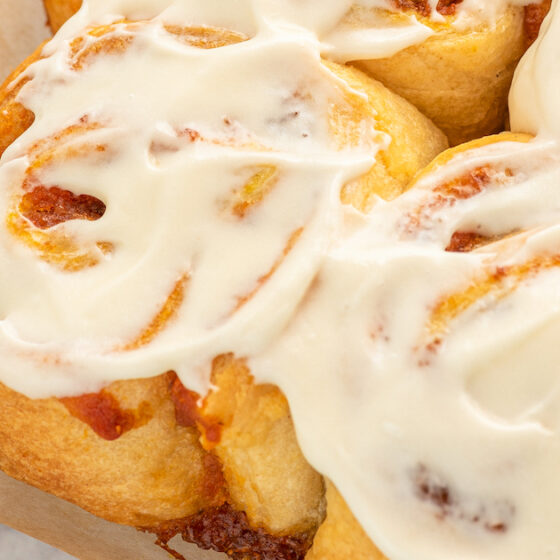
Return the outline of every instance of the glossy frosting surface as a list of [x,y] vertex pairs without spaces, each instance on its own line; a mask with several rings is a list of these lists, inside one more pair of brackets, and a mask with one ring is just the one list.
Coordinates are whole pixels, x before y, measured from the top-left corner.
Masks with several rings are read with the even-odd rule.
[[[16,238],[9,218],[0,228],[0,380],[31,397],[74,395],[96,390],[112,380],[152,376],[174,368],[190,390],[208,391],[211,359],[225,351],[246,357],[257,382],[276,382],[288,396],[303,451],[315,467],[333,480],[372,539],[391,560],[545,560],[559,557],[560,386],[556,370],[560,355],[556,334],[560,326],[560,121],[555,101],[560,15],[555,2],[542,38],[531,48],[518,72],[511,99],[513,129],[537,134],[536,139],[516,138],[466,150],[426,172],[409,192],[392,202],[378,201],[367,216],[340,203],[340,187],[367,171],[390,138],[375,131],[375,117],[363,122],[350,141],[340,142],[328,116],[355,96],[321,61],[321,54],[338,60],[384,56],[424,39],[433,32],[410,15],[396,15],[385,1],[362,1],[357,8],[373,10],[379,29],[357,31],[343,22],[353,3],[333,0],[97,0],[86,5],[45,49],[46,58],[31,66],[19,99],[36,114],[35,124],[6,151],[0,164],[0,215],[11,216],[22,186],[55,186],[94,197],[106,208],[99,219],[69,221],[49,227],[49,232],[77,244],[72,262],[46,262]],[[464,0],[456,17],[488,21],[509,4]],[[208,26],[230,30],[213,48],[199,48]],[[55,139],[59,152],[39,144],[45,138]],[[149,328],[158,315],[166,328]],[[118,38],[109,49],[103,38]]]

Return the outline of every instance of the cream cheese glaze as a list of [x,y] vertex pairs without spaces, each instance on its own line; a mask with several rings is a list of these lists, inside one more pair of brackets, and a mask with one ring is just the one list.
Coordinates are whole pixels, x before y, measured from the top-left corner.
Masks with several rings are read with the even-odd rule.
[[[512,121],[516,129],[543,133],[531,142],[500,142],[462,152],[420,179],[412,190],[391,203],[379,201],[367,216],[339,204],[342,184],[366,171],[390,138],[375,132],[375,121],[365,122],[353,147],[336,145],[326,117],[332,103],[344,103],[345,86],[320,63],[320,53],[346,60],[332,33],[350,3],[333,1],[280,2],[276,0],[99,0],[86,4],[44,51],[48,57],[30,67],[20,99],[37,114],[33,126],[6,151],[0,165],[0,213],[8,215],[39,140],[78,124],[81,131],[65,141],[71,157],[43,169],[37,181],[97,197],[107,206],[99,221],[71,221],[51,228],[76,240],[98,264],[72,272],[44,262],[14,238],[5,223],[0,229],[0,380],[31,397],[63,396],[96,390],[112,380],[156,375],[174,368],[187,388],[208,391],[210,359],[226,351],[245,356],[257,381],[278,383],[289,399],[302,448],[313,465],[335,482],[369,535],[391,560],[508,559],[557,559],[560,555],[557,506],[560,500],[559,386],[555,370],[560,352],[554,336],[560,326],[560,191],[560,128],[553,99],[560,18],[556,1],[544,34],[521,65],[512,94]],[[138,23],[118,23],[116,33],[130,41],[125,53],[99,57],[92,64],[80,56],[94,39],[87,35],[74,53],[72,40],[87,26],[118,21],[125,17]],[[247,40],[210,50],[192,48],[166,31],[166,26],[186,24],[226,27]],[[145,344],[134,344],[142,325],[148,324],[175,286],[187,294],[174,320]],[[271,181],[270,191],[256,208],[237,208],[239,190],[251,180]],[[456,232],[474,233],[484,239],[502,239],[465,254],[448,250]],[[399,34],[389,48],[399,49],[426,36],[426,28],[411,19],[405,42]],[[457,193],[453,180],[482,173],[483,188]],[[367,56],[386,56],[376,39],[366,45]],[[485,3],[472,1],[460,8],[479,14]],[[538,94],[541,101],[534,112],[527,100]],[[364,7],[387,7],[383,1],[362,2]],[[79,73],[70,70],[71,61],[85,65]]]

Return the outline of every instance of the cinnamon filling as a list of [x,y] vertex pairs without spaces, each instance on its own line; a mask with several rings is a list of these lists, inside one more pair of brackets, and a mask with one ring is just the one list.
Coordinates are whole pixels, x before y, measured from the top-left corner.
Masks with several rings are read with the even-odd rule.
[[453,518],[479,527],[491,533],[506,533],[515,516],[515,508],[508,500],[489,500],[485,501],[477,498],[460,496],[459,492],[454,489],[440,476],[423,465],[419,465],[412,474],[416,497],[434,508],[434,514],[441,519]]
[[[420,16],[428,17],[432,14],[432,10],[428,0],[393,0],[393,3],[397,9],[404,10],[411,10],[416,11]],[[457,7],[464,0],[439,0],[436,10],[442,15],[453,15],[456,13]]]
[[551,0],[543,0],[542,2],[529,5],[525,7],[525,31],[528,45],[531,45],[537,38],[542,24],[551,7]]
[[473,232],[464,232],[458,231],[454,233],[448,245],[445,250],[448,252],[456,252],[463,253],[470,252],[485,246],[502,240],[519,232],[518,230],[501,235],[489,236]]
[[116,440],[128,431],[146,424],[153,415],[150,405],[144,401],[136,411],[128,409],[122,409],[117,399],[107,391],[103,390],[98,393],[87,394],[77,397],[63,398],[59,400],[73,416],[85,423],[99,436],[104,439],[110,441]]

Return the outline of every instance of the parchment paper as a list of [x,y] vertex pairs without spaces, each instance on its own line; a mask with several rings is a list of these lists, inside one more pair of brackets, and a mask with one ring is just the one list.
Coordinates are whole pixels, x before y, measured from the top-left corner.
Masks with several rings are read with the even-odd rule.
[[14,68],[36,49],[39,44],[50,36],[50,31],[47,26],[47,18],[41,0],[0,0],[0,82],[4,79]]

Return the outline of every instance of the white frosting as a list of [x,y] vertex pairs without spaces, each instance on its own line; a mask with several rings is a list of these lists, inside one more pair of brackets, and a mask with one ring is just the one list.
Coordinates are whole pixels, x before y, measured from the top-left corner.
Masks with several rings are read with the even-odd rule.
[[[56,263],[39,258],[38,251],[14,236],[14,226],[28,232],[29,224],[7,220],[0,228],[0,380],[31,397],[79,394],[95,390],[116,379],[147,377],[174,369],[189,389],[207,391],[212,357],[228,351],[246,357],[257,382],[276,382],[288,397],[303,450],[313,465],[334,481],[373,540],[391,560],[546,560],[560,557],[557,505],[560,501],[559,386],[555,370],[560,350],[554,336],[560,326],[560,190],[560,125],[554,103],[557,5],[547,33],[532,50],[518,74],[512,100],[512,121],[517,129],[545,132],[532,142],[501,142],[465,152],[421,178],[412,190],[391,203],[379,201],[367,217],[341,205],[339,193],[344,183],[364,173],[390,139],[375,131],[375,118],[353,123],[351,141],[342,142],[328,121],[334,107],[350,107],[348,98],[361,99],[320,62],[321,53],[340,59],[385,56],[432,33],[413,18],[400,20],[400,32],[384,26],[366,33],[338,25],[352,6],[340,0],[98,0],[86,4],[45,50],[46,58],[30,67],[19,99],[37,114],[35,122],[5,153],[0,164],[0,215],[10,215],[22,198],[22,185],[56,187],[98,198],[107,208],[97,221],[75,220],[53,226],[40,235],[66,239],[73,255]],[[195,26],[217,26],[236,32],[229,45],[205,50],[188,44],[174,26]],[[458,231],[502,240],[467,253],[445,251]],[[170,293],[180,302],[161,333],[145,329],[164,310]],[[119,23],[104,34],[82,34],[86,27],[118,21],[125,17],[138,23]],[[466,0],[458,12],[488,18],[482,2]],[[107,38],[118,38],[124,52],[104,53]],[[47,152],[53,145],[36,143],[65,131],[55,142],[61,152]],[[264,187],[254,206],[243,204],[259,184]],[[388,8],[384,1],[362,1],[362,8]],[[541,101],[535,111],[526,100],[533,90]]]
[[510,94],[511,121],[513,129],[530,133],[557,137],[560,129],[560,109],[557,102],[557,96],[560,86],[560,74],[552,71],[560,54],[560,43],[557,39],[560,33],[560,17],[548,17],[543,23],[541,34],[520,62]]
[[[99,3],[91,3],[87,9],[91,20],[112,19],[108,14],[124,15],[130,19],[146,19],[159,15],[167,21],[189,22],[208,25],[212,24],[236,28],[247,33],[263,22],[277,29],[296,27],[299,34],[308,33],[320,41],[322,53],[340,62],[388,57],[412,45],[420,43],[434,34],[434,30],[410,10],[405,14],[396,9],[393,0],[233,0],[227,3],[219,0],[186,0],[179,2],[172,0],[104,0]],[[484,25],[493,25],[509,6],[524,6],[532,3],[536,0],[462,0],[454,17],[449,19],[451,25],[461,31]],[[430,18],[434,23],[446,20],[437,10],[439,0],[427,0],[432,11]]]

